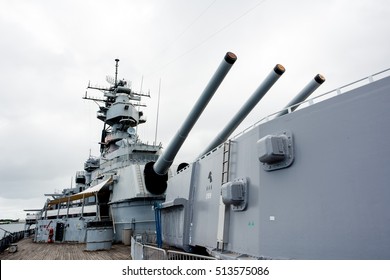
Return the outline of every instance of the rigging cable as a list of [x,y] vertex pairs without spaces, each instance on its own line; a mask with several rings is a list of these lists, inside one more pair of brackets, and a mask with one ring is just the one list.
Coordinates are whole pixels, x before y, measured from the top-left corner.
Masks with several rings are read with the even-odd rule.
[[267,1],[268,0],[262,0],[247,10],[239,16],[234,19],[212,34],[198,44],[186,51],[176,57],[167,63],[162,66],[157,70],[148,74],[148,76],[149,76],[155,73],[164,69],[178,60],[187,55],[207,42],[218,34],[225,30],[244,17],[254,10],[259,6]]
[[157,143],[157,136],[158,128],[159,114],[160,100],[161,84],[161,79],[160,77],[159,86],[158,96],[157,111],[156,121],[155,136],[154,145],[158,144]]
[[[215,0],[205,8],[191,23],[184,28],[182,32],[166,46],[160,53],[161,54],[165,53],[173,44],[177,41],[193,26],[207,11],[217,0]],[[160,57],[160,54],[159,56],[156,57]]]

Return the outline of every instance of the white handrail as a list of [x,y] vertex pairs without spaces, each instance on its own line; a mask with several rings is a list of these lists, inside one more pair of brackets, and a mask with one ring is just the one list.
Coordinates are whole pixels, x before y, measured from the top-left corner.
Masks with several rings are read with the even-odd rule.
[[346,91],[342,92],[341,90],[352,86],[356,86],[359,82],[365,81],[369,84],[375,80],[374,77],[377,77],[382,74],[386,73],[385,75],[377,80],[390,76],[390,68],[381,71],[363,78],[353,82],[327,92],[312,98],[308,99],[296,104],[294,104],[287,108],[283,108],[282,110],[275,112],[263,118],[232,137],[231,139],[234,139],[241,135],[246,133],[249,130],[257,126],[262,123],[264,123],[268,121],[274,117],[279,113],[287,110],[289,115],[292,111],[291,108],[299,106],[303,104],[310,106],[316,103],[315,100],[325,97],[330,98],[334,94],[339,95],[348,92],[357,87],[353,87]]

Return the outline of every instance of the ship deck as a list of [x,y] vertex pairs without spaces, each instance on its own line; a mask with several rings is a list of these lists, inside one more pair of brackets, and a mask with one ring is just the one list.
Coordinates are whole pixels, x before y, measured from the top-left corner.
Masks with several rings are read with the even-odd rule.
[[23,239],[16,243],[17,245],[17,251],[14,253],[9,252],[9,250],[0,253],[0,260],[131,260],[130,251],[130,246],[119,244],[113,244],[111,250],[87,251],[85,249],[87,244],[71,243],[34,243],[32,237],[28,237]]

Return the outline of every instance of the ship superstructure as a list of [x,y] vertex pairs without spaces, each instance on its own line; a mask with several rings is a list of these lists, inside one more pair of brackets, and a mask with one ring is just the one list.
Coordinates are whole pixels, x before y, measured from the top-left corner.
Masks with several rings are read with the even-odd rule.
[[[229,139],[230,135],[238,125],[284,71],[284,67],[277,65],[237,114],[229,121],[216,138],[194,161],[167,180],[166,200],[156,208],[157,247],[159,252],[170,246],[189,252],[202,251],[219,259],[390,259],[390,152],[388,124],[390,120],[390,79],[388,70],[358,81],[351,90],[345,91],[351,84],[314,99],[304,100],[326,79],[319,74],[282,110],[262,120],[242,133]],[[137,253],[152,250],[135,239],[133,254],[134,259],[145,256]]]
[[84,170],[77,173],[75,188],[67,189],[61,194],[52,194],[45,205],[38,223],[36,241],[55,242],[70,241],[87,242],[87,248],[108,249],[112,242],[125,242],[124,233],[130,231],[132,236],[132,259],[143,259],[158,255],[168,256],[172,249],[184,251],[188,253],[201,252],[209,258],[226,259],[390,259],[390,163],[390,152],[388,124],[390,120],[390,80],[389,69],[363,80],[369,83],[357,86],[346,92],[343,87],[313,99],[306,100],[326,79],[319,73],[280,111],[263,119],[237,136],[230,136],[238,126],[285,72],[285,68],[278,63],[250,97],[210,144],[190,163],[182,163],[174,173],[171,169],[175,157],[189,133],[236,60],[236,55],[228,52],[185,120],[163,152],[161,145],[151,145],[140,142],[135,127],[144,122],[143,115],[137,108],[143,94],[133,92],[125,80],[117,80],[118,59],[116,63],[115,78],[108,78],[110,88],[89,87],[103,92],[104,98],[83,97],[100,103],[98,117],[103,123],[99,157],[91,157],[86,161]]
[[[38,222],[37,241],[47,241],[60,242],[64,241],[89,242],[88,235],[89,228],[106,232],[106,241],[121,242],[124,230],[130,231],[131,233],[146,234],[150,237],[155,232],[153,204],[157,201],[162,201],[164,197],[164,192],[152,192],[146,188],[143,173],[144,165],[151,161],[156,161],[161,152],[162,146],[142,142],[136,133],[138,125],[145,123],[144,113],[138,109],[146,106],[140,103],[142,97],[148,97],[149,95],[134,92],[126,80],[117,78],[119,59],[115,59],[115,77],[106,77],[109,87],[88,86],[87,90],[97,90],[103,92],[103,98],[97,98],[89,96],[87,91],[83,99],[91,100],[99,104],[97,118],[103,122],[103,127],[100,142],[100,157],[89,156],[84,165],[84,170],[76,172],[75,187],[63,190],[62,194],[50,194],[42,213],[42,218]],[[102,239],[99,237],[92,237],[92,239]]]

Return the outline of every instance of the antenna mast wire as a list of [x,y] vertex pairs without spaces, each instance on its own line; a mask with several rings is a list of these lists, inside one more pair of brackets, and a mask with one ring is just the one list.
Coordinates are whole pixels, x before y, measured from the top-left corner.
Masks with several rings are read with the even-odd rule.
[[156,145],[157,141],[158,124],[159,118],[159,112],[160,100],[161,84],[161,79],[160,77],[159,84],[158,99],[157,108],[156,125],[155,132],[155,136],[154,145]]
[[207,37],[202,41],[201,41],[196,45],[184,52],[180,54],[174,58],[163,65],[159,67],[153,71],[150,72],[147,76],[151,75],[157,72],[161,71],[177,61],[178,60],[192,52],[210,40],[218,34],[222,32],[227,29],[242,18],[246,16],[253,11],[259,6],[265,3],[268,0],[262,0],[257,3],[257,4],[253,6],[237,17]]
[[[143,81],[143,77],[142,75],[141,81],[140,90],[139,94],[141,95],[142,93]],[[138,123],[136,127],[136,131],[137,143],[138,141]],[[138,103],[138,112],[140,109],[140,100]]]

